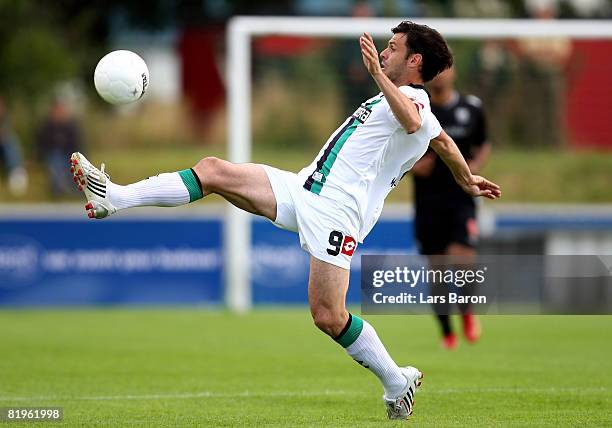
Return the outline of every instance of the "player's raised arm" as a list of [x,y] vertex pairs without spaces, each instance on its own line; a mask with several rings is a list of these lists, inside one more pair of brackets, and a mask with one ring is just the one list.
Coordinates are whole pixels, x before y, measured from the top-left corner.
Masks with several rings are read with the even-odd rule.
[[478,175],[472,175],[466,162],[452,138],[443,131],[435,139],[431,140],[430,145],[450,169],[456,181],[464,191],[474,197],[483,196],[493,200],[501,197],[501,190],[498,185]]
[[394,115],[407,133],[414,133],[421,127],[422,119],[418,110],[413,101],[400,91],[398,87],[384,74],[379,59],[379,55],[372,38],[368,33],[364,33],[360,38],[360,44],[363,61],[365,66],[384,95]]

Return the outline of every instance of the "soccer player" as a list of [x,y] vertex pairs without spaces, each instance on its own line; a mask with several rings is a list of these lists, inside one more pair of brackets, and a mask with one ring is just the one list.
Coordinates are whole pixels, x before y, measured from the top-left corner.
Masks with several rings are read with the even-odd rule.
[[423,84],[452,65],[452,56],[445,41],[436,30],[410,22],[403,22],[392,29],[393,35],[380,58],[370,35],[364,33],[359,40],[364,64],[382,92],[361,104],[330,137],[313,162],[297,174],[258,164],[235,164],[213,157],[206,157],[187,170],[161,174],[127,186],[116,185],[102,170],[98,170],[79,152],[70,157],[75,178],[88,200],[86,207],[89,217],[104,218],[126,208],[142,206],[175,206],[189,203],[215,192],[239,208],[267,218],[279,227],[297,232],[303,249],[311,255],[308,289],[310,310],[316,326],[335,340],[354,359],[377,376],[385,389],[383,398],[389,419],[406,419],[412,412],[416,389],[421,383],[422,373],[414,367],[399,367],[389,355],[374,329],[368,322],[346,311],[345,298],[348,289],[350,261],[358,243],[363,241],[379,217],[385,198],[402,176],[423,155],[430,144],[448,164],[462,189],[472,195],[497,199],[502,193],[497,185],[471,173],[455,144],[440,127],[431,110]]
[[[478,235],[475,199],[456,184],[452,172],[431,149],[411,168],[414,179],[415,233],[422,254],[431,256],[438,255],[458,256],[467,264],[473,262],[475,255],[475,246]],[[490,152],[490,145],[487,141],[485,118],[480,99],[472,95],[461,96],[454,87],[455,72],[452,66],[438,75],[429,84],[431,95],[431,109],[445,131],[452,137],[468,164],[472,173],[477,173],[486,161]],[[452,308],[447,304],[435,304],[434,308],[443,334],[442,345],[450,350],[457,348],[458,341],[451,325],[449,314]],[[462,316],[464,334],[467,340],[473,343],[480,338],[480,325],[478,319],[471,312],[469,305],[458,305]],[[448,291],[447,287],[435,287],[441,291]]]

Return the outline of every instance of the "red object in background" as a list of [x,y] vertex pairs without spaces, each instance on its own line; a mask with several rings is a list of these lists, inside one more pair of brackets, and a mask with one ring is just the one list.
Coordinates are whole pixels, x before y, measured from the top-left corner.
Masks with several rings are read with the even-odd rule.
[[612,136],[610,122],[612,115],[612,54],[612,41],[580,41],[573,41],[573,49],[570,61],[570,70],[567,89],[567,95],[565,108],[570,142],[574,148],[595,148],[612,150]]
[[322,40],[307,37],[289,36],[266,36],[262,37],[256,38],[254,42],[254,49],[257,53],[268,56],[289,57],[300,56],[317,49],[325,44]]
[[198,119],[205,119],[215,110],[223,105],[225,97],[225,88],[217,63],[217,57],[216,46],[219,40],[224,37],[224,31],[222,27],[217,29],[186,29],[181,36],[178,48],[182,64],[182,85],[183,93],[190,103]]
[[[218,58],[216,46],[224,39],[224,28],[218,28],[200,28],[186,29],[181,36],[178,46],[178,50],[181,57],[182,73],[182,88],[184,96],[189,100],[199,125],[206,125],[206,119],[225,103],[225,86],[217,62]],[[322,41],[303,37],[269,36],[254,39],[254,49],[258,54],[281,57],[299,56],[316,49],[325,44]]]

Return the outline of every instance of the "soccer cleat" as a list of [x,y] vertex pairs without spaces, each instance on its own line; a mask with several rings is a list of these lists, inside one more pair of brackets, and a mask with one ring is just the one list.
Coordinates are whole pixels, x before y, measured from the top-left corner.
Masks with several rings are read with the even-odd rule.
[[456,349],[458,345],[458,341],[457,337],[454,333],[450,333],[450,334],[444,336],[442,340],[442,345],[444,349],[451,351]]
[[389,419],[396,420],[403,420],[408,418],[412,413],[414,405],[414,396],[418,387],[420,387],[423,374],[417,368],[408,366],[399,369],[407,380],[407,385],[399,396],[395,398],[390,398],[383,396],[384,401],[387,409],[387,415]]
[[110,181],[110,177],[104,171],[106,165],[101,164],[101,169],[94,167],[80,152],[76,152],[71,155],[70,162],[70,169],[73,175],[73,178],[79,189],[84,192],[87,199],[87,203],[85,207],[89,218],[101,219],[115,213],[117,210],[112,204],[109,199],[107,191],[107,185]]
[[480,323],[478,319],[475,315],[471,314],[463,314],[462,317],[464,334],[466,338],[469,342],[474,343],[480,338],[481,334],[481,327]]

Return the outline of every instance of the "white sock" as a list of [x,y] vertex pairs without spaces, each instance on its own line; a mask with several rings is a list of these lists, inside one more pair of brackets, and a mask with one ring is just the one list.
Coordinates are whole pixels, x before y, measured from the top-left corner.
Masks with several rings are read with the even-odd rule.
[[170,207],[183,205],[188,203],[193,200],[189,189],[181,176],[177,171],[173,173],[165,173],[125,186],[119,185],[109,182],[107,186],[107,190],[110,201],[117,209],[120,209],[143,206],[151,206]]
[[[359,325],[360,321],[364,324],[360,333],[353,343],[346,347],[347,353],[355,360],[375,374],[379,378],[383,385],[386,397],[395,398],[400,394],[407,384],[407,380],[400,371],[400,369],[390,356],[382,343],[373,327],[366,321],[352,315],[352,319],[351,323]],[[350,326],[348,333],[350,334]]]

